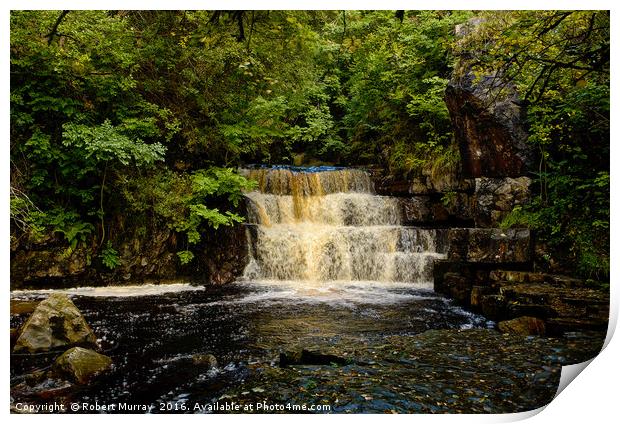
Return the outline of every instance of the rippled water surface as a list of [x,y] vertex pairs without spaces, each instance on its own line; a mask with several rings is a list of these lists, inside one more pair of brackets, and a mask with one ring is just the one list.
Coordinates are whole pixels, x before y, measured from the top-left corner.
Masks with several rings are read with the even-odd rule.
[[[146,405],[155,413],[165,405],[173,412],[195,412],[184,408],[189,406],[228,402],[251,405],[261,402],[286,405],[329,405],[331,412],[436,412],[447,411],[490,412],[525,410],[542,405],[552,397],[559,378],[559,363],[570,361],[574,351],[583,352],[582,339],[575,339],[576,346],[550,339],[501,336],[483,317],[467,312],[429,290],[411,285],[374,283],[298,285],[294,282],[263,281],[241,283],[210,289],[187,286],[147,287],[145,295],[135,296],[137,288],[78,289],[69,293],[99,338],[103,349],[114,361],[114,370],[92,384],[62,397],[64,401],[111,403],[118,402]],[[279,366],[279,353],[302,349],[343,358],[342,364]],[[56,355],[12,355],[11,367],[13,383],[26,373],[49,365]],[[213,353],[218,359],[218,367],[213,369],[193,361],[196,354]],[[33,299],[45,297],[48,293],[14,292],[13,299]],[[15,327],[25,320],[25,316],[13,316],[11,326]]]

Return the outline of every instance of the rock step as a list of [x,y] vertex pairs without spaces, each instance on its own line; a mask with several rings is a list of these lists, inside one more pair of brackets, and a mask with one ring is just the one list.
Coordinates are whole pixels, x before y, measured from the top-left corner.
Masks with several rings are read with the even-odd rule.
[[609,316],[609,292],[589,282],[565,276],[521,271],[489,269],[490,264],[480,264],[465,262],[438,261],[434,266],[435,282],[435,291],[451,297],[458,303],[482,314],[489,319],[499,322],[523,317],[544,320],[548,334],[559,335],[565,332],[586,330],[605,331]]

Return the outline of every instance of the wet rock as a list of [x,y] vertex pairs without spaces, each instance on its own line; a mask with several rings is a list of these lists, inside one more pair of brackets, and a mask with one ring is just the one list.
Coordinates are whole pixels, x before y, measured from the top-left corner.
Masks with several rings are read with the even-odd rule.
[[75,389],[75,385],[63,379],[48,377],[44,375],[34,381],[31,375],[23,382],[11,387],[12,396],[25,397],[30,399],[35,398],[46,400],[57,400],[59,396],[63,396],[69,394]]
[[475,197],[473,195],[466,193],[454,193],[453,195],[441,199],[441,203],[445,208],[447,212],[450,216],[462,221],[473,221],[476,215]]
[[66,295],[55,293],[39,304],[31,315],[21,328],[20,336],[17,340],[13,350],[17,352],[25,351],[32,352],[46,351],[55,348],[71,346],[86,346],[97,347],[95,335],[78,309]]
[[42,370],[36,370],[24,376],[24,380],[27,384],[31,386],[35,386],[39,384],[45,380],[48,376],[46,371]]
[[442,194],[448,192],[462,192],[473,193],[475,185],[474,179],[463,178],[455,172],[441,173],[434,174],[429,171],[424,171],[423,174],[414,176],[407,179],[386,175],[373,175],[377,194],[403,197],[411,195],[416,196],[420,196]]
[[33,391],[36,395],[38,397],[42,399],[56,399],[60,396],[66,395],[74,390],[75,386],[67,381],[55,379],[48,379],[37,385],[33,387]]
[[521,335],[535,335],[542,336],[546,334],[544,321],[538,318],[527,316],[523,316],[507,321],[503,321],[498,324],[498,327],[501,332],[505,333]]
[[[486,279],[484,276],[480,276],[475,264],[464,262],[454,262],[447,260],[436,260],[433,265],[433,271],[434,291],[445,295],[450,296],[450,286],[453,286],[455,275],[463,277],[464,281],[469,281],[471,286],[483,284]],[[446,284],[446,276],[448,276],[448,284]]]
[[480,302],[481,309],[484,316],[491,320],[495,321],[499,321],[505,318],[506,310],[506,301],[504,297],[499,295],[486,295],[481,297]]
[[527,177],[524,176],[516,178],[490,178],[484,177],[475,179],[476,183],[475,196],[475,223],[476,227],[497,227],[505,217],[514,207],[525,204],[530,200],[530,191],[531,179]]
[[192,355],[192,363],[195,365],[209,366],[207,367],[211,369],[218,367],[218,363],[217,359],[214,355],[210,354],[201,354],[203,353],[199,354]]
[[430,207],[430,196],[417,196],[410,198],[403,198],[399,200],[401,206],[402,216],[405,223],[425,223],[432,220],[432,215]]
[[599,332],[603,334],[607,333],[608,321],[603,319],[576,317],[558,317],[546,320],[547,331],[549,335],[558,336],[562,336],[568,332],[587,331]]
[[454,193],[450,196],[446,198],[434,196],[416,196],[409,198],[403,198],[399,199],[401,210],[401,216],[405,225],[429,224],[434,225],[451,221],[454,222],[471,222],[473,225],[474,211],[474,201],[473,196],[465,193]]
[[79,384],[83,384],[87,383],[97,376],[106,371],[110,368],[112,361],[108,356],[100,354],[92,350],[78,347],[75,347],[68,350],[56,359],[53,368],[53,372],[57,375],[66,377]]
[[472,286],[470,296],[470,306],[478,311],[482,305],[482,297],[493,293],[494,289],[490,287],[486,286]]
[[470,303],[472,286],[473,284],[472,280],[458,273],[446,273],[444,276],[444,282],[445,292],[452,298],[462,305],[468,306]]
[[542,283],[550,280],[546,278],[545,274],[533,272],[514,271],[508,270],[492,270],[489,275],[490,280],[498,282],[503,282],[501,281],[509,282],[526,283],[530,282],[535,283]]
[[241,225],[237,225],[230,227],[225,226],[211,232],[203,234],[200,251],[196,256],[198,265],[200,271],[204,272],[209,283],[216,284],[226,284],[234,281],[242,274],[244,269],[247,264],[248,252],[248,244],[245,227]]
[[506,230],[496,229],[468,228],[450,229],[448,236],[449,249],[447,258],[452,261],[461,261],[479,263],[525,263],[530,261],[531,255],[530,230],[524,229],[510,229]]
[[541,284],[524,283],[520,284],[507,284],[500,287],[500,293],[511,302],[522,305],[540,305],[544,307],[544,312],[536,315],[541,318],[552,318],[585,320],[590,322],[590,326],[597,328],[605,327],[609,316],[609,295],[607,291],[594,289],[554,286],[547,284]]
[[415,177],[410,180],[410,184],[408,190],[410,194],[418,195],[422,195],[431,193],[432,189],[428,183],[427,185],[427,179],[424,175],[420,177]]
[[[580,339],[578,346],[564,340],[501,333],[493,329],[479,329],[463,330],[452,329],[432,330],[414,335],[393,335],[374,339],[365,335],[356,351],[356,357],[363,361],[344,367],[323,367],[319,376],[315,367],[261,367],[252,372],[247,380],[229,392],[242,404],[261,402],[266,394],[273,403],[301,403],[311,401],[317,404],[330,404],[332,413],[352,412],[369,413],[397,412],[401,413],[428,412],[514,412],[534,409],[550,402],[556,392],[562,365],[590,358],[605,338]],[[335,353],[346,346],[341,342],[335,348]],[[257,387],[265,389],[265,393],[253,391]]]
[[296,351],[289,351],[281,353],[280,352],[279,363],[282,368],[290,365],[345,365],[352,363],[349,359],[329,354],[323,354],[319,352],[310,351],[305,349]]
[[502,270],[494,270],[490,272],[489,279],[499,284],[510,283],[523,283],[542,284],[544,283],[554,287],[573,288],[595,288],[597,287],[596,283],[560,274],[553,274],[537,272]]
[[380,195],[400,196],[404,196],[412,194],[409,190],[410,186],[410,182],[405,179],[401,178],[397,178],[393,176],[389,175],[379,175],[379,171],[378,173],[377,170],[373,176],[375,187],[376,193]]
[[525,316],[532,316],[547,320],[546,319],[557,316],[557,312],[549,305],[545,304],[521,303],[513,301],[508,301],[506,308],[506,318],[510,319]]

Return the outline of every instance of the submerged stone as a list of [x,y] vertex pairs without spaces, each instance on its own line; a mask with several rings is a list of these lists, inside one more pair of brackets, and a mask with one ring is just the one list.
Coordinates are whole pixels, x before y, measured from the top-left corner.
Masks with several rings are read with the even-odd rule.
[[192,356],[192,363],[195,365],[206,365],[210,368],[216,368],[218,367],[218,363],[217,359],[214,355],[210,354],[204,354],[200,353],[202,354],[196,354]]
[[290,365],[346,365],[351,363],[350,359],[345,358],[330,354],[323,354],[319,352],[314,352],[304,349],[297,351],[291,351],[280,353],[280,366],[283,367]]
[[13,352],[19,352],[24,351],[33,352],[46,351],[55,348],[73,346],[88,346],[97,347],[95,335],[78,309],[66,295],[55,293],[40,303],[22,327],[21,332],[14,347]]

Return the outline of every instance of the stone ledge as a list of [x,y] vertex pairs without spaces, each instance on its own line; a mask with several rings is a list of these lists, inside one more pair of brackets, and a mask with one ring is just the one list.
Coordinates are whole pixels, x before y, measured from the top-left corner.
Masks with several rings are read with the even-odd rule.
[[450,230],[448,234],[448,242],[449,246],[448,257],[449,261],[456,261],[478,263],[525,263],[530,262],[532,255],[531,237],[529,229],[509,229],[505,230],[494,228],[488,229],[484,228],[459,228]]
[[[434,290],[453,299],[459,304],[476,312],[482,313],[486,318],[498,322],[526,316],[539,319],[545,322],[548,335],[561,335],[566,332],[577,331],[604,331],[607,327],[609,316],[609,292],[588,282],[567,276],[507,269],[497,269],[497,264],[466,262],[453,262],[448,260],[434,262]],[[518,263],[501,266],[517,267]]]

